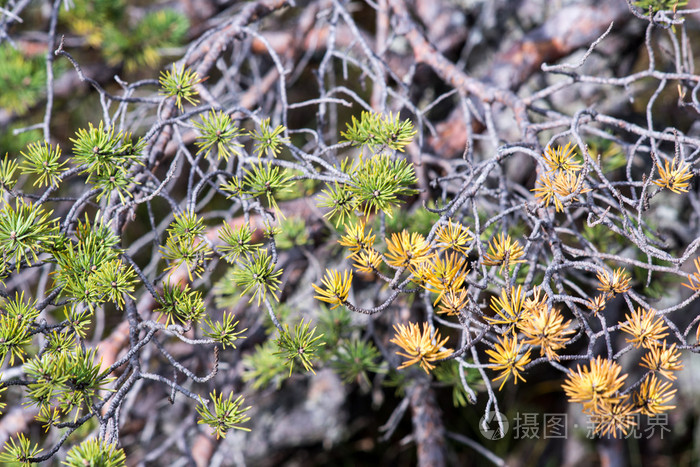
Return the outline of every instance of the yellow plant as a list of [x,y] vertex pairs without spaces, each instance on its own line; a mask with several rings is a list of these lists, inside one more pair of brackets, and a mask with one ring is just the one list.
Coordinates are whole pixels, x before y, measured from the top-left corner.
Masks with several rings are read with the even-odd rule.
[[326,270],[326,274],[322,280],[324,289],[312,283],[313,287],[319,295],[313,297],[317,299],[332,305],[331,310],[345,303],[347,299],[351,285],[353,275],[351,271],[345,271],[342,276],[338,271],[330,270]]
[[447,250],[451,249],[466,255],[468,243],[473,239],[468,227],[466,228],[460,223],[449,220],[447,224],[440,225],[436,231],[436,237],[439,243],[438,247],[442,250]]
[[499,236],[494,238],[489,246],[489,250],[484,256],[483,264],[486,266],[501,266],[500,271],[502,273],[503,267],[507,264],[511,266],[517,263],[522,263],[525,261],[521,259],[524,255],[524,250],[517,241],[513,241],[509,235],[502,233]]
[[540,306],[533,309],[530,313],[528,319],[519,323],[518,327],[525,336],[524,343],[534,346],[540,346],[540,355],[545,355],[550,360],[558,360],[559,358],[556,351],[563,348],[574,330],[569,328],[570,320],[565,321],[558,309],[554,308],[549,310],[545,307]]
[[378,270],[382,260],[381,256],[375,249],[368,249],[364,250],[360,250],[352,254],[350,257],[355,261],[353,265],[357,271],[371,274]]
[[500,297],[491,297],[491,309],[497,314],[492,317],[484,317],[489,324],[496,325],[503,325],[508,326],[507,332],[511,332],[515,333],[515,327],[522,321],[529,319],[529,314],[524,308],[525,297],[522,291],[522,286],[519,285],[510,289],[502,288]]
[[416,232],[410,233],[404,230],[398,234],[394,233],[386,240],[388,252],[386,254],[388,264],[397,268],[407,268],[413,271],[423,263],[431,259],[430,246],[425,240],[424,236]]
[[595,315],[606,307],[607,303],[608,294],[600,294],[593,298],[589,299],[586,305],[593,313]]
[[469,299],[467,290],[463,289],[455,290],[449,289],[443,296],[440,303],[440,307],[437,309],[437,313],[451,315],[458,315],[460,311],[466,307]]
[[576,174],[569,172],[556,172],[551,179],[549,176],[542,176],[538,181],[535,188],[532,189],[536,198],[540,198],[546,208],[553,201],[557,212],[562,212],[564,208],[564,204],[563,199],[574,201],[579,201],[578,195],[591,191],[590,189],[583,186],[583,179],[580,174]]
[[433,304],[437,304],[448,291],[459,289],[463,284],[468,273],[466,265],[466,258],[457,252],[451,254],[447,254],[443,257],[433,257],[430,261],[424,262],[416,274],[425,282],[425,288],[430,291],[438,295]]
[[542,287],[536,286],[533,289],[533,293],[532,297],[524,299],[523,307],[527,313],[532,314],[541,311],[546,311],[547,307],[547,296],[542,292]]
[[584,404],[584,411],[590,412],[599,404],[606,402],[612,403],[620,401],[616,394],[623,385],[628,374],[620,375],[622,369],[618,363],[608,359],[604,359],[599,356],[595,359],[591,359],[588,367],[577,365],[577,371],[571,370],[562,386],[570,402],[579,402]]
[[554,150],[551,146],[547,147],[543,156],[545,164],[549,173],[555,173],[559,172],[572,173],[582,169],[582,164],[574,159],[575,144],[572,148],[570,142],[563,147],[558,145]]
[[618,268],[611,275],[606,271],[601,272],[596,275],[600,283],[599,287],[596,289],[608,294],[617,294],[627,292],[630,288],[630,278],[626,271],[622,268]]
[[408,359],[397,368],[402,369],[412,365],[418,362],[421,367],[427,373],[434,368],[433,362],[449,357],[454,351],[450,349],[440,350],[450,338],[442,338],[437,330],[432,336],[430,325],[424,321],[422,333],[417,323],[410,323],[406,326],[401,324],[394,325],[395,337],[389,341],[404,349],[403,352],[395,352],[399,355]]
[[620,401],[606,400],[602,401],[592,410],[591,421],[596,424],[594,433],[603,436],[607,436],[611,435],[613,438],[617,438],[618,434],[627,435],[630,429],[636,426],[636,420],[634,415],[638,411],[628,402],[630,397],[627,397]]
[[347,234],[341,238],[338,242],[340,245],[348,247],[354,253],[364,250],[368,250],[372,248],[374,244],[376,236],[372,234],[372,229],[369,229],[369,232],[365,233],[366,226],[365,224],[365,220],[361,220],[354,224],[345,225]]
[[663,167],[658,163],[657,163],[656,167],[659,173],[659,179],[651,181],[656,185],[662,188],[667,188],[673,192],[679,194],[688,192],[689,181],[694,176],[690,172],[690,165],[686,163],[680,163],[679,165],[676,157],[670,162],[666,160]]
[[661,317],[656,318],[655,310],[650,309],[643,309],[638,306],[637,310],[625,316],[627,321],[621,324],[620,329],[633,337],[625,340],[638,348],[643,347],[648,349],[660,343],[660,340],[667,335],[667,327]]
[[668,348],[665,339],[662,345],[652,345],[648,353],[642,357],[642,361],[640,365],[660,374],[670,380],[676,380],[674,372],[684,368],[680,360],[681,355],[677,348],[675,343],[671,344]]
[[518,379],[525,382],[524,378],[520,373],[524,371],[525,366],[530,362],[530,348],[521,354],[523,344],[518,342],[516,337],[507,335],[498,338],[498,343],[495,344],[495,350],[487,349],[486,352],[490,357],[489,362],[494,365],[493,369],[502,373],[493,381],[503,380],[499,388],[500,391],[512,373],[514,379],[514,384],[517,384]]
[[674,397],[677,389],[671,389],[672,386],[670,382],[663,382],[659,381],[656,375],[650,375],[645,378],[638,391],[635,392],[635,402],[638,409],[645,415],[656,415],[675,408],[675,405],[664,405]]
[[694,291],[700,291],[700,256],[694,260],[694,264],[696,269],[695,273],[688,275],[688,284],[684,283],[682,285],[689,288]]

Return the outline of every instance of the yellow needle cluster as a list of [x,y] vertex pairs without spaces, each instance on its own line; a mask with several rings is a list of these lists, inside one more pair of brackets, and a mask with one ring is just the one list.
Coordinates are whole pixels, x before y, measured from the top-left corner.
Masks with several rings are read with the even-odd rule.
[[404,349],[396,353],[401,356],[407,358],[397,369],[402,369],[417,363],[423,368],[426,373],[434,368],[433,362],[449,357],[454,352],[450,349],[440,350],[448,340],[447,337],[442,340],[438,331],[432,334],[430,326],[427,322],[424,322],[422,331],[417,323],[410,323],[406,326],[401,324],[394,325],[395,337],[389,341]]
[[[636,424],[635,414],[656,415],[676,407],[667,403],[674,397],[676,391],[669,382],[661,382],[655,374],[647,375],[633,395],[621,391],[628,374],[621,374],[621,366],[617,362],[599,357],[589,362],[588,367],[577,366],[577,371],[570,371],[565,382],[562,386],[570,402],[579,402],[583,404],[584,412],[591,415],[591,419],[595,424],[595,433],[616,437],[620,434],[627,434]],[[645,358],[643,365],[666,376],[676,377],[671,373],[680,367],[677,363],[678,356],[674,345],[667,349],[665,342],[663,347],[655,346]]]
[[636,348],[643,347],[649,349],[659,344],[661,339],[667,335],[668,328],[661,317],[656,317],[655,311],[651,309],[643,309],[638,307],[637,310],[625,316],[626,320],[620,327],[621,330],[631,335],[633,338],[627,338],[626,341],[633,344]]
[[540,355],[545,356],[550,360],[560,360],[556,352],[564,347],[574,330],[569,328],[570,320],[565,321],[560,311],[554,307],[548,308],[546,302],[546,295],[541,295],[541,289],[537,286],[533,296],[525,301],[524,307],[528,318],[518,323],[519,330],[525,335],[524,343],[534,346],[540,346]]
[[426,241],[423,235],[415,232],[411,233],[404,230],[398,234],[394,233],[387,240],[387,251],[386,255],[388,264],[396,268],[406,268],[413,272],[425,262],[431,258],[430,245]]
[[483,264],[486,266],[500,266],[500,273],[507,264],[509,267],[515,264],[525,262],[521,259],[524,255],[524,250],[517,241],[513,241],[509,235],[502,233],[499,236],[494,238],[490,244],[488,252],[484,256]]
[[342,276],[340,272],[332,270],[326,270],[326,274],[322,280],[323,288],[312,283],[313,287],[319,295],[313,297],[332,305],[331,310],[346,302],[348,297],[351,285],[353,273],[346,270]]
[[691,168],[689,164],[685,163],[678,163],[678,159],[674,158],[670,163],[667,159],[663,166],[657,163],[656,167],[660,177],[652,182],[656,185],[662,188],[667,188],[673,192],[679,194],[688,192],[689,181],[693,176],[690,170]]
[[500,336],[494,350],[487,349],[486,352],[489,356],[489,362],[494,365],[493,369],[501,373],[494,381],[502,380],[499,390],[503,387],[508,378],[513,375],[515,385],[520,380],[525,381],[521,374],[525,367],[530,361],[530,355],[531,349],[527,349],[526,351],[522,351],[523,344],[518,342],[518,339],[514,336]]
[[547,169],[546,173],[541,175],[533,191],[538,199],[547,207],[553,202],[557,212],[563,211],[565,204],[579,200],[578,196],[591,190],[584,186],[584,180],[581,172],[582,164],[575,159],[574,151],[576,146],[570,148],[570,142],[564,147],[559,146],[555,149],[547,147],[543,156],[543,161]]

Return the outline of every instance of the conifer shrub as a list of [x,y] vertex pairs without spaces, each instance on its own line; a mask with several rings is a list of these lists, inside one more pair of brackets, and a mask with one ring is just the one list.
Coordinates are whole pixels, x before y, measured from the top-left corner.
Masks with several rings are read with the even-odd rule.
[[[598,35],[579,63],[544,64],[538,88],[513,91],[466,74],[425,38],[409,7],[401,0],[387,1],[389,14],[410,50],[404,78],[388,63],[394,51],[367,43],[347,5],[336,2],[308,28],[343,27],[355,40],[339,45],[333,32],[319,49],[303,55],[307,42],[271,43],[261,18],[295,6],[268,0],[240,5],[189,44],[176,62],[161,67],[163,49],[183,44],[189,30],[185,15],[168,9],[147,11],[136,21],[128,15],[127,2],[75,2],[59,14],[61,2],[52,2],[48,43],[55,58],[37,64],[8,41],[0,43],[0,79],[11,92],[0,103],[26,131],[39,129],[43,135],[0,159],[0,345],[2,409],[27,414],[27,423],[43,429],[13,434],[0,453],[2,462],[30,465],[57,457],[67,465],[126,465],[127,455],[154,460],[123,440],[124,419],[146,395],[168,402],[194,433],[223,438],[233,431],[255,429],[255,393],[280,389],[294,374],[310,377],[321,368],[332,369],[347,386],[394,392],[404,399],[385,427],[389,437],[409,405],[440,413],[440,408],[476,405],[486,413],[503,411],[500,395],[532,383],[533,376],[555,382],[559,394],[591,419],[596,436],[621,438],[638,428],[639,415],[658,416],[676,409],[679,372],[696,351],[700,334],[700,265],[697,227],[700,214],[695,178],[700,142],[687,120],[673,125],[655,112],[661,94],[689,120],[697,119],[700,76],[693,73],[683,2],[634,2],[624,13],[645,27],[648,69],[620,76],[591,75],[584,66],[612,29]],[[68,135],[57,134],[59,114],[53,106],[53,59],[91,87],[95,106]],[[611,88],[642,104],[643,122],[575,102],[563,106],[560,92],[577,92],[580,86]],[[82,67],[91,49],[126,74],[107,84],[94,81]],[[437,96],[410,88],[417,63],[429,66],[449,90]],[[462,149],[438,151],[448,132],[430,112],[443,101],[450,106],[448,121],[464,136]],[[419,462],[427,466],[433,438],[449,436],[439,416],[430,433],[416,439]],[[420,387],[450,391],[448,402],[414,396]],[[83,49],[70,45],[58,31],[83,37]],[[22,120],[44,104],[43,124]],[[153,423],[165,431],[169,418],[155,414]],[[295,89],[313,74],[315,89]],[[291,259],[305,257],[302,275]]]

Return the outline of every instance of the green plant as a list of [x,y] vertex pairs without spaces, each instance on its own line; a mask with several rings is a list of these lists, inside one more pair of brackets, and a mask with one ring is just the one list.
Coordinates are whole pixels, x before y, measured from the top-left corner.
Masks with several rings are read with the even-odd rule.
[[88,465],[98,467],[120,467],[126,465],[125,461],[126,457],[124,451],[111,444],[106,444],[95,438],[91,438],[82,442],[81,444],[73,447],[67,454],[66,459],[63,464],[72,467],[81,467]]
[[44,141],[43,145],[39,143],[34,143],[27,146],[26,153],[21,153],[25,159],[24,164],[19,166],[20,172],[39,175],[34,185],[45,186],[56,188],[61,178],[60,176],[64,169],[65,162],[59,162],[61,155],[61,150],[59,146],[53,147]]
[[[465,42],[415,10],[409,1],[393,0],[377,16],[376,32],[385,24],[402,25],[389,35],[376,34],[357,18],[355,2],[309,3],[303,31],[284,27],[296,13],[270,14],[293,5],[283,1],[257,0],[217,15],[182,4],[197,25],[190,30],[183,15],[147,2],[74,0],[23,9],[32,2],[5,2],[0,10],[1,83],[14,94],[0,97],[4,159],[0,160],[0,356],[7,370],[0,383],[4,404],[23,416],[30,434],[13,434],[0,455],[3,463],[43,463],[60,456],[68,465],[122,465],[137,462],[179,463],[211,460],[191,446],[203,437],[256,428],[268,419],[285,424],[281,411],[270,418],[264,403],[252,420],[244,401],[299,394],[298,386],[339,378],[351,400],[365,426],[384,426],[387,445],[412,436],[418,457],[405,462],[400,448],[395,463],[460,458],[458,443],[476,447],[454,431],[472,423],[472,404],[484,398],[486,410],[513,412],[503,404],[539,405],[532,394],[555,389],[590,417],[591,433],[622,438],[640,426],[634,417],[665,415],[679,404],[683,352],[696,351],[700,319],[691,307],[700,297],[700,259],[687,271],[700,246],[693,229],[700,217],[695,189],[700,141],[688,128],[700,109],[685,2],[638,1],[624,13],[648,27],[640,48],[594,14],[583,32],[591,46],[578,63],[568,63],[570,42],[551,37],[561,48],[561,64],[516,64],[504,54],[476,70],[472,53],[455,63],[434,46]],[[618,33],[619,49],[643,53],[639,63],[628,66],[611,53],[595,54],[595,67],[583,66],[597,46]],[[457,11],[450,2],[437,2],[434,9],[459,21],[482,16],[483,1]],[[518,57],[541,31],[560,31],[538,21],[512,43]],[[496,464],[502,463],[487,443],[478,450]],[[479,34],[485,54],[498,34]],[[501,1],[488,6],[510,23]],[[61,64],[76,71],[57,80]],[[126,421],[146,417],[148,430]],[[358,440],[376,430],[359,426]],[[636,103],[620,107],[618,93]],[[423,426],[424,414],[432,414],[430,431]],[[585,104],[562,96],[587,96]],[[524,443],[510,443],[516,456]],[[217,12],[222,2],[204,2]],[[178,60],[163,66],[164,54]],[[368,1],[363,14],[379,7]],[[167,400],[172,410],[155,410]]]
[[63,20],[72,31],[85,37],[90,46],[98,49],[109,65],[114,66],[124,64],[126,70],[132,72],[144,67],[155,68],[162,59],[162,49],[181,45],[185,39],[190,23],[184,15],[170,8],[148,11],[137,21],[130,21],[127,12],[129,5],[126,0],[98,0],[94,1],[76,0],[71,8],[62,13]]
[[159,80],[162,89],[161,94],[167,97],[174,97],[178,109],[183,110],[183,100],[192,105],[196,105],[199,101],[196,96],[198,93],[195,88],[201,81],[195,72],[187,70],[183,66],[178,69],[173,64],[172,69],[161,73]]
[[360,339],[353,339],[336,347],[333,360],[330,365],[347,384],[358,382],[366,386],[370,385],[368,373],[378,373],[384,370],[379,362],[380,358],[380,353],[372,343],[359,340]]
[[240,137],[243,133],[240,129],[234,126],[229,115],[221,111],[217,112],[211,111],[209,114],[203,117],[201,122],[195,122],[194,125],[202,135],[197,140],[196,145],[200,147],[198,153],[204,153],[208,158],[214,147],[216,148],[217,160],[223,157],[227,163],[231,155],[240,156],[239,148],[243,147],[240,143],[236,142],[236,138]]
[[244,381],[252,381],[252,385],[253,389],[260,390],[272,385],[278,390],[281,386],[283,381],[288,374],[285,362],[276,352],[278,349],[276,342],[272,340],[268,340],[264,343],[256,347],[255,351],[245,356],[243,360],[244,367],[243,378]]
[[640,8],[646,12],[651,11],[655,13],[662,10],[674,10],[674,11],[678,8],[684,7],[688,4],[687,0],[641,0],[634,2],[634,6]]
[[0,107],[19,114],[24,114],[40,100],[46,80],[46,73],[41,57],[36,56],[32,58],[26,57],[9,43],[0,43],[0,63],[4,63],[0,71],[0,87],[4,90],[0,95]]
[[198,423],[205,424],[213,428],[217,438],[224,437],[230,429],[237,429],[245,431],[249,431],[249,429],[239,425],[251,419],[244,414],[251,407],[242,407],[244,400],[242,396],[238,396],[234,401],[232,392],[225,400],[221,392],[217,398],[216,390],[209,395],[213,404],[213,412],[203,400],[201,400],[197,410],[201,417]]
[[310,329],[310,322],[304,323],[304,318],[295,326],[293,331],[289,332],[289,325],[284,325],[284,328],[279,330],[280,334],[276,341],[279,348],[277,354],[282,356],[286,360],[285,365],[289,367],[289,376],[293,372],[296,361],[306,370],[314,372],[312,360],[315,356],[315,352],[323,345],[323,342],[319,342],[323,335],[314,335],[316,328]]

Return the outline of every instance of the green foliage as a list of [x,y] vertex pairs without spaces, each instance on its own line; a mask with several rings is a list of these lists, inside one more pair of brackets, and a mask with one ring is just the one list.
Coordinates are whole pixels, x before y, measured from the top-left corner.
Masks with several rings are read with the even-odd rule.
[[204,263],[212,253],[212,249],[203,237],[204,226],[201,220],[194,213],[186,212],[182,214],[175,214],[173,222],[167,231],[168,235],[165,246],[161,246],[161,252],[163,256],[169,263],[168,269],[171,274],[182,265],[186,267],[190,281],[193,279],[193,274],[200,278],[204,270]]
[[315,357],[315,351],[324,345],[323,341],[319,342],[323,335],[314,336],[316,328],[309,330],[310,322],[305,323],[303,318],[294,328],[290,334],[289,327],[286,323],[283,330],[280,330],[280,334],[276,342],[280,351],[276,353],[286,359],[286,364],[289,368],[289,375],[291,375],[294,369],[294,363],[298,360],[306,371],[310,371],[315,374],[311,360]]
[[[400,214],[386,219],[386,230],[393,232],[399,232],[405,229],[427,236],[434,224],[440,219],[440,215],[422,208],[418,208],[409,212],[401,210]],[[379,222],[377,218],[373,225],[376,232],[379,228]]]
[[[8,404],[4,402],[0,402],[0,415],[2,415],[7,405]],[[6,391],[7,390],[7,386],[1,386],[0,389],[0,394]],[[3,375],[1,373],[0,375],[0,381],[4,380],[3,379]]]
[[189,28],[189,22],[183,14],[169,8],[148,12],[133,25],[126,13],[127,2],[123,0],[74,0],[72,8],[61,13],[66,25],[77,34],[84,36],[89,45],[100,50],[109,65],[114,66],[124,63],[126,71],[134,71],[143,67],[155,68],[161,60],[161,48],[176,47],[182,44]]
[[9,361],[10,365],[14,365],[15,357],[24,363],[26,352],[25,347],[31,343],[32,333],[32,326],[39,315],[39,311],[35,308],[36,302],[25,302],[23,291],[20,296],[17,292],[14,299],[5,299],[3,305],[3,312],[0,316],[0,363],[5,362],[5,357],[9,355]]
[[161,48],[176,47],[183,43],[189,28],[189,23],[186,16],[170,8],[155,11],[149,12],[132,28],[122,29],[121,25],[113,24],[103,26],[103,33],[104,39],[101,45],[101,50],[109,65],[115,66],[123,62],[127,71],[134,71],[144,67],[155,68],[162,60]]
[[624,149],[617,144],[601,138],[589,143],[588,150],[591,157],[597,160],[599,159],[603,174],[607,174],[623,167],[627,164],[627,158]]
[[641,0],[633,2],[634,6],[642,9],[646,13],[651,9],[653,13],[663,10],[674,10],[674,11],[678,8],[684,7],[688,4],[687,0]]
[[298,246],[305,245],[309,240],[306,222],[301,217],[290,217],[290,218],[282,220],[280,224],[280,234],[276,236],[276,246],[281,250],[289,249]]
[[[122,305],[122,293],[130,294],[133,290],[134,274],[132,269],[123,265],[119,259],[121,251],[115,247],[120,241],[103,221],[98,213],[92,223],[86,214],[85,221],[79,221],[75,231],[76,241],[60,236],[51,247],[54,260],[58,268],[53,272],[54,280],[54,288],[59,289],[61,296],[90,305],[110,300]],[[113,288],[112,281],[116,282],[117,286]]]
[[399,196],[405,196],[417,193],[416,189],[408,188],[417,182],[413,167],[404,159],[392,160],[391,156],[378,154],[370,158],[361,158],[354,171],[351,175],[352,183],[349,188],[363,208],[365,216],[369,215],[372,211],[382,211],[391,217],[393,212],[392,206],[396,204]]
[[[25,149],[28,144],[44,139],[41,131],[37,129],[28,129],[22,124],[23,120],[18,120],[18,122],[0,130],[0,148],[4,151],[13,155],[19,153]],[[19,130],[20,130],[16,135],[15,132]]]
[[15,177],[15,172],[17,171],[18,167],[16,159],[12,158],[8,158],[7,153],[4,158],[0,162],[0,189],[4,192],[10,192],[15,185],[17,181]]
[[75,32],[85,37],[88,43],[97,48],[104,40],[101,26],[105,26],[111,24],[119,23],[125,20],[126,6],[126,0],[97,0],[93,1],[85,0],[78,0],[73,3],[73,7],[65,12],[67,22]]
[[406,372],[390,369],[387,374],[387,378],[382,381],[382,385],[385,387],[394,388],[394,392],[397,397],[403,397],[407,394],[405,390],[409,379]]
[[[459,374],[459,363],[455,360],[440,362],[433,372],[438,381],[452,388],[452,400],[454,407],[465,407],[469,404],[473,404],[476,402],[465,389],[461,382],[461,378]],[[476,384],[479,380],[479,376],[478,371],[472,370],[465,370],[465,378],[468,385]]]
[[257,142],[254,149],[254,153],[259,159],[264,155],[268,154],[275,158],[277,158],[281,151],[283,144],[288,144],[289,140],[281,135],[287,129],[281,125],[276,126],[273,130],[270,126],[270,119],[268,118],[261,122],[259,131],[257,130],[250,132],[250,136]]
[[166,326],[178,322],[185,325],[193,322],[198,323],[206,312],[205,306],[201,292],[192,290],[186,283],[184,286],[168,282],[163,283],[163,292],[159,300],[161,306],[154,311],[159,312],[158,321],[164,314],[166,318]]
[[32,382],[28,384],[28,398],[31,402],[40,406],[48,404],[58,407],[62,417],[74,413],[73,423],[82,415],[83,411],[92,413],[94,404],[99,397],[100,391],[106,390],[108,385],[113,379],[100,372],[100,364],[95,362],[96,350],[76,347],[70,351],[64,352],[58,355],[43,354],[35,357],[26,364],[24,368],[27,375],[32,378]]
[[217,249],[224,254],[222,256],[228,263],[233,263],[241,256],[247,256],[258,250],[263,245],[258,243],[252,243],[253,236],[248,223],[244,223],[234,230],[228,223],[224,222],[223,226],[219,230],[219,238],[225,244]]
[[233,276],[234,282],[243,289],[240,295],[244,295],[250,291],[253,293],[249,303],[256,299],[258,306],[269,292],[277,301],[275,292],[279,290],[279,286],[280,282],[279,278],[283,271],[280,269],[274,272],[274,265],[271,257],[266,250],[258,250],[248,258],[243,260],[239,269],[234,270]]
[[70,351],[76,347],[76,341],[74,333],[67,331],[61,331],[53,330],[47,337],[46,344],[44,348],[45,353],[52,356],[57,357],[66,352]]
[[229,346],[235,349],[235,341],[239,339],[241,334],[248,329],[244,329],[239,331],[236,328],[238,324],[238,320],[234,322],[235,316],[225,311],[221,321],[212,322],[209,317],[205,318],[205,322],[210,329],[205,330],[205,335],[209,338],[221,344],[224,350],[228,346]]
[[52,407],[48,404],[42,404],[39,408],[39,413],[36,418],[37,422],[41,423],[43,428],[47,432],[54,426],[55,426],[61,422],[61,413],[58,408]]
[[293,185],[290,175],[280,167],[273,166],[269,161],[267,164],[261,163],[251,165],[252,170],[244,169],[246,175],[243,181],[245,189],[244,193],[256,197],[260,197],[265,196],[269,206],[279,213],[279,208],[276,202],[275,197],[284,192],[290,192]]
[[394,116],[391,114],[384,116],[380,114],[363,111],[359,122],[353,115],[351,124],[347,124],[347,131],[341,134],[344,138],[354,146],[367,147],[373,152],[381,152],[387,149],[398,151],[402,151],[411,141],[416,132],[411,121],[409,120],[400,121],[398,115]]
[[67,328],[69,329],[77,335],[84,339],[87,337],[87,333],[93,321],[91,320],[92,314],[90,309],[83,309],[77,305],[73,305],[64,309],[67,322]]
[[64,171],[63,167],[67,162],[59,162],[62,153],[59,146],[54,147],[45,141],[43,145],[39,142],[35,142],[27,147],[26,152],[21,153],[25,159],[23,164],[19,166],[22,173],[39,175],[34,185],[45,186],[56,188],[60,180],[60,175]]
[[353,330],[351,313],[344,307],[336,307],[329,309],[324,305],[320,305],[319,330],[323,336],[323,340],[328,348],[333,348],[338,345],[341,339],[349,335]]
[[[23,261],[29,266],[38,260],[38,254],[45,249],[46,244],[50,243],[57,235],[57,222],[49,219],[52,212],[47,212],[41,207],[37,207],[30,203],[26,203],[17,198],[14,209],[6,202],[0,211],[0,251],[4,260],[11,259],[15,262],[18,271]],[[3,262],[6,268],[8,263]]]
[[35,458],[42,450],[37,444],[33,444],[23,433],[19,433],[16,439],[10,439],[6,442],[0,455],[0,462],[1,462],[13,465],[29,466],[33,465],[31,459]]
[[221,393],[217,396],[216,390],[211,392],[210,396],[214,406],[212,411],[206,403],[201,398],[197,410],[201,418],[198,422],[200,424],[205,424],[213,428],[217,438],[224,437],[230,429],[237,429],[245,431],[250,431],[250,429],[239,425],[251,419],[245,413],[250,407],[241,407],[245,400],[240,395],[234,400],[231,392],[226,400]]
[[186,211],[183,213],[174,215],[174,219],[168,231],[169,235],[180,238],[190,240],[200,237],[204,231],[205,228],[202,219],[200,218],[194,213],[190,211]]
[[133,181],[128,172],[134,163],[141,164],[140,157],[146,143],[141,137],[134,142],[130,134],[121,131],[115,134],[114,128],[105,128],[102,121],[96,129],[90,122],[88,129],[78,129],[75,138],[70,138],[73,143],[74,160],[78,165],[87,167],[80,173],[88,173],[87,181],[101,189],[101,193],[98,197],[98,201],[102,196],[117,193],[122,203],[132,195],[128,187]]
[[126,465],[126,458],[123,449],[118,448],[113,444],[108,444],[96,438],[91,438],[84,441],[80,444],[70,449],[63,464],[72,467],[82,467],[86,466],[95,467],[120,467]]
[[408,196],[418,192],[410,186],[417,182],[413,167],[404,159],[394,159],[388,154],[376,154],[368,158],[360,157],[352,167],[346,168],[345,163],[341,169],[346,169],[350,178],[350,183],[335,183],[333,187],[327,187],[323,192],[324,196],[320,206],[332,208],[325,216],[335,220],[336,227],[345,223],[345,218],[352,219],[357,208],[362,210],[363,214],[368,217],[370,213],[382,211],[392,218],[393,208],[398,202],[400,196]]
[[181,111],[184,109],[182,100],[186,101],[192,105],[196,105],[199,101],[196,97],[198,93],[195,88],[201,81],[196,73],[185,69],[183,65],[179,70],[173,65],[172,69],[161,73],[159,80],[162,89],[159,94],[169,97],[175,97],[177,106]]
[[105,263],[92,274],[89,279],[92,283],[87,286],[94,287],[96,292],[100,297],[101,301],[105,300],[114,303],[120,308],[124,306],[124,295],[135,298],[132,294],[136,280],[136,275],[133,269],[129,266],[123,265],[121,260],[113,260]]
[[78,165],[88,165],[83,172],[95,176],[103,175],[111,169],[116,168],[126,171],[132,163],[137,162],[141,152],[145,146],[145,142],[139,138],[136,143],[133,142],[130,134],[121,131],[115,134],[114,127],[105,128],[102,120],[96,129],[90,122],[88,129],[79,129],[76,133],[76,137],[70,139],[73,144],[73,156]]
[[343,380],[346,383],[361,383],[367,385],[371,384],[367,373],[379,373],[384,371],[379,361],[381,354],[371,342],[358,339],[352,339],[337,347],[334,352],[334,358],[331,362],[331,366]]
[[334,218],[334,224],[336,228],[346,223],[346,219],[353,219],[358,203],[352,192],[343,184],[335,182],[333,186],[329,186],[321,192],[324,194],[322,200],[318,206],[330,208],[330,211],[324,215],[333,221]]
[[166,241],[166,245],[161,250],[164,258],[170,263],[167,269],[171,274],[182,265],[186,266],[190,281],[193,280],[193,274],[197,277],[201,277],[204,270],[204,262],[210,253],[208,246],[204,243],[195,239],[188,239],[170,235]]
[[207,158],[211,155],[212,148],[216,148],[217,161],[222,156],[227,163],[231,155],[240,156],[239,148],[244,146],[235,140],[244,133],[232,123],[230,116],[222,111],[211,111],[203,117],[201,123],[195,121],[194,125],[199,131],[201,136],[198,136],[195,143],[199,148],[197,154],[204,153]]
[[235,283],[233,277],[234,277],[235,267],[228,267],[221,278],[215,282],[213,290],[214,294],[214,302],[216,307],[220,309],[233,308],[244,298],[240,295],[240,288]]
[[248,354],[243,357],[244,372],[242,377],[244,382],[253,381],[252,385],[253,389],[258,390],[266,388],[272,384],[274,384],[275,389],[279,389],[285,376],[287,375],[287,371],[285,363],[276,353],[277,345],[274,340],[266,340],[264,343],[256,347],[254,352]]
[[600,251],[608,251],[612,249],[611,247],[615,241],[616,234],[604,225],[596,225],[591,227],[584,224],[582,232],[583,237],[594,245]]
[[277,236],[281,234],[282,232],[281,228],[277,225],[266,220],[263,226],[263,236],[268,239],[272,239]]
[[240,178],[233,176],[228,183],[221,183],[221,189],[225,192],[231,193],[227,198],[240,197],[244,195],[244,189]]
[[46,80],[46,69],[43,62],[43,57],[39,56],[32,58],[25,58],[21,52],[13,47],[9,42],[6,41],[0,45],[0,82],[0,107],[20,115],[24,114],[40,100]]

